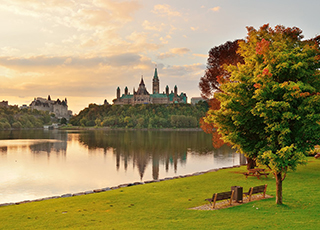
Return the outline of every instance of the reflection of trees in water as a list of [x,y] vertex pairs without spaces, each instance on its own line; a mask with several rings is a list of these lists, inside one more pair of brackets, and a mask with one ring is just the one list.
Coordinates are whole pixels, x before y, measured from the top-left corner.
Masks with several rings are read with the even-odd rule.
[[33,130],[14,130],[4,131],[0,131],[0,138],[1,140],[16,139],[55,139],[54,136],[60,131],[56,130],[50,130],[37,129]]
[[246,164],[246,159],[244,155],[242,154],[236,153],[238,152],[234,149],[233,149],[227,145],[224,145],[219,148],[220,149],[215,149],[213,153],[214,155],[214,159],[217,164],[227,161],[227,157],[228,158],[232,159],[238,162],[234,162],[234,165],[238,164],[242,165]]
[[132,162],[134,167],[137,166],[142,180],[146,168],[149,162],[152,161],[152,171],[154,180],[159,178],[159,169],[160,165],[164,165],[167,172],[170,165],[174,167],[175,173],[177,170],[178,164],[182,165],[186,164],[187,154],[189,153],[202,155],[207,154],[213,150],[211,140],[211,136],[202,132],[172,131],[103,131],[98,131],[86,132],[79,135],[79,141],[90,149],[103,148],[106,155],[108,149],[112,148],[114,153],[116,156],[116,165],[119,170],[121,161],[122,161],[125,169],[127,169],[129,163]]
[[0,147],[0,153],[5,154],[7,153],[8,149],[8,147],[6,146],[2,146],[4,147]]
[[43,142],[31,145],[29,147],[32,153],[37,154],[44,152],[48,153],[48,157],[52,152],[58,154],[63,153],[61,154],[66,155],[67,145],[67,141],[58,141],[56,142]]
[[[61,153],[66,156],[67,144],[67,140],[68,136],[67,132],[56,130],[45,130],[39,129],[41,130],[16,130],[4,131],[0,131],[0,139],[2,140],[21,139],[34,139],[39,140],[43,139],[50,140],[59,140],[56,142],[46,141],[33,144],[29,146],[29,148],[33,154],[38,154],[42,152],[46,152],[49,157],[52,152],[59,154]],[[15,146],[11,147],[9,148],[15,148],[13,147]]]

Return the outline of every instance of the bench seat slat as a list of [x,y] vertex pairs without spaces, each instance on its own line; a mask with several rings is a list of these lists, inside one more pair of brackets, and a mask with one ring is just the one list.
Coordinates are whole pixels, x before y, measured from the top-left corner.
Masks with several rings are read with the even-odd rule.
[[229,204],[231,205],[232,204],[232,200],[234,192],[235,191],[230,191],[228,192],[214,193],[212,197],[213,198],[205,199],[205,200],[210,202],[210,205],[212,202],[212,208],[215,208],[215,205],[216,201],[224,200],[228,200],[228,199],[230,200]]

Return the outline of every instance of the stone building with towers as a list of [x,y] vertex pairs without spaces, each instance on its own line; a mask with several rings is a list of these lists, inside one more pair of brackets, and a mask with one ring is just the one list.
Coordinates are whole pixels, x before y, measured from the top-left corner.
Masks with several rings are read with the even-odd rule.
[[67,99],[61,101],[60,99],[55,100],[51,100],[50,94],[47,99],[45,98],[38,97],[33,100],[29,106],[32,109],[34,109],[42,111],[47,111],[50,113],[56,114],[55,115],[56,117],[60,119],[63,118],[69,119],[72,114],[72,111],[68,110]]
[[157,68],[155,68],[154,75],[152,81],[152,92],[151,94],[148,92],[144,82],[143,77],[142,76],[137,92],[134,88],[132,94],[129,93],[126,86],[122,95],[121,94],[120,86],[116,89],[116,97],[113,101],[113,104],[118,105],[124,105],[129,104],[133,105],[138,104],[160,104],[183,103],[187,103],[187,95],[182,92],[179,95],[177,86],[175,86],[173,91],[169,92],[169,86],[167,85],[164,92],[160,94],[160,83],[158,75]]

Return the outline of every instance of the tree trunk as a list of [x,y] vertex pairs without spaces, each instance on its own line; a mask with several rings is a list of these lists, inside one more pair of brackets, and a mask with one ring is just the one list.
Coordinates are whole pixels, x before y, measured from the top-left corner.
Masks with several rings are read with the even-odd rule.
[[254,159],[246,157],[248,158],[246,158],[247,160],[247,170],[252,169],[256,167],[256,161]]
[[276,178],[276,204],[282,204],[282,175],[280,171],[279,173],[277,173],[275,174]]

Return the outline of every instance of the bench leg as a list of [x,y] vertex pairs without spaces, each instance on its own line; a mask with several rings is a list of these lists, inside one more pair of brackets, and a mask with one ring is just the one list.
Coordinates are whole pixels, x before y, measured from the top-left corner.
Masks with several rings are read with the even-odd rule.
[[216,192],[212,205],[212,209],[216,208],[215,207],[215,205],[217,197],[217,193]]
[[252,193],[253,191],[253,187],[251,187],[251,190],[249,194],[249,203],[251,200]]
[[233,205],[232,204],[233,199],[234,191],[233,189],[230,200],[229,205]]
[[265,185],[265,188],[263,194],[263,198],[265,198],[266,191],[267,187],[267,185]]

